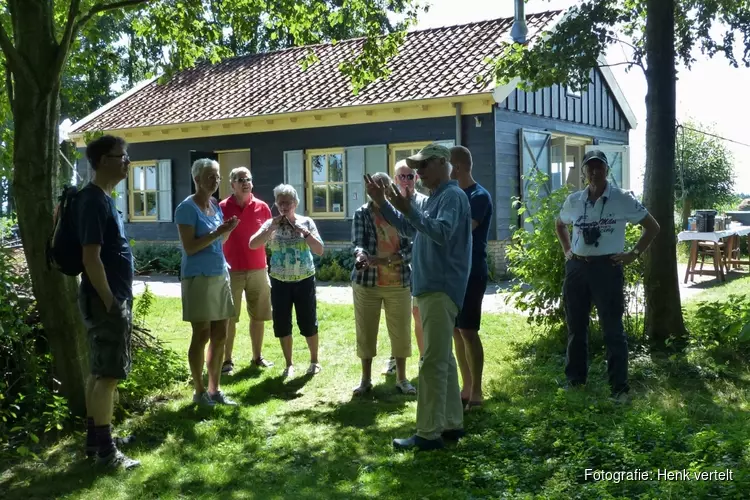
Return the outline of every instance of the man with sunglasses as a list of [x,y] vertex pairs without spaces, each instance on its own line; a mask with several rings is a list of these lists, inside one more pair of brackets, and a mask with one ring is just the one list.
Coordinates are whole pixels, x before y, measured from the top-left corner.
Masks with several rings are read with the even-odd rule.
[[237,323],[240,317],[242,296],[244,292],[248,314],[250,318],[249,330],[252,348],[252,365],[264,368],[272,367],[273,363],[263,358],[261,352],[264,334],[264,323],[272,319],[270,282],[268,274],[265,247],[254,249],[249,248],[250,237],[258,231],[263,223],[272,218],[269,206],[264,202],[253,195],[252,175],[247,167],[237,167],[230,172],[232,194],[220,202],[220,207],[226,220],[235,215],[239,220],[239,224],[231,233],[223,247],[224,254],[230,269],[230,282],[236,314],[235,318],[229,322],[225,346],[222,373],[230,373],[235,369],[232,357]]
[[[647,249],[659,231],[659,225],[631,192],[613,186],[607,180],[610,168],[606,155],[601,150],[592,150],[583,157],[582,168],[589,186],[567,197],[556,223],[556,232],[566,258],[566,270],[563,288],[568,334],[566,366],[567,388],[584,385],[587,379],[588,365],[588,327],[592,301],[596,307],[607,350],[607,366],[612,399],[616,402],[626,402],[628,398],[628,348],[622,320],[625,304],[623,266],[632,263]],[[644,229],[641,238],[632,250],[625,252],[625,230],[628,223],[641,225]],[[574,226],[572,241],[568,225]]]
[[469,275],[472,248],[471,227],[471,213],[468,198],[455,180],[451,180],[450,151],[442,145],[431,144],[406,160],[408,165],[417,171],[424,185],[432,193],[423,207],[417,207],[408,192],[404,195],[394,186],[366,178],[368,195],[379,208],[384,218],[405,235],[414,237],[413,252],[412,294],[416,299],[424,331],[425,357],[419,376],[416,434],[406,439],[393,439],[394,449],[436,450],[444,446],[443,439],[456,440],[463,436],[463,407],[461,403],[456,362],[452,352],[453,326],[463,302]]
[[[416,171],[410,168],[404,159],[395,164],[395,180],[401,194],[405,196],[409,193],[416,206],[422,207],[428,198],[424,195],[416,190],[416,182],[418,178]],[[412,315],[415,326],[415,337],[420,355],[419,366],[421,368],[423,362],[424,350],[423,331],[418,307],[416,306],[416,302],[412,299]],[[396,356],[392,356],[387,360],[383,375],[391,375],[396,374]]]

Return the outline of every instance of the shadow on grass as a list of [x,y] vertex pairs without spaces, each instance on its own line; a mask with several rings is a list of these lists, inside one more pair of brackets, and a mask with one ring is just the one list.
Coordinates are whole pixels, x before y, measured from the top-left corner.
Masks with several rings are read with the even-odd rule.
[[[503,353],[487,370],[492,373],[485,392],[488,397],[482,409],[465,414],[466,438],[442,452],[398,454],[391,449],[391,438],[411,435],[414,419],[407,415],[414,398],[398,394],[388,378],[362,399],[340,394],[345,401],[335,401],[330,392],[309,401],[298,401],[309,377],[284,381],[279,377],[262,379],[243,394],[233,393],[243,406],[200,409],[188,404],[155,406],[132,425],[140,440],[130,450],[145,461],[142,469],[99,479],[80,460],[70,464],[73,447],[64,447],[43,466],[22,463],[0,481],[0,489],[10,498],[39,498],[102,494],[114,488],[132,498],[185,497],[227,498],[231,497],[343,499],[386,498],[526,498],[540,495],[550,498],[586,498],[685,497],[745,498],[748,487],[746,444],[750,439],[750,427],[742,401],[750,400],[750,389],[745,382],[710,379],[684,358],[671,358],[634,348],[630,371],[635,397],[631,404],[617,405],[609,401],[603,344],[595,332],[591,340],[592,364],[587,388],[566,392],[557,386],[564,379],[565,339],[552,334],[514,342],[513,336],[487,337],[486,352]],[[594,481],[584,478],[584,470],[682,470],[733,470],[734,481],[675,482],[665,481]],[[267,415],[261,407],[273,399],[291,403]],[[727,403],[717,395],[734,391],[739,404]]]

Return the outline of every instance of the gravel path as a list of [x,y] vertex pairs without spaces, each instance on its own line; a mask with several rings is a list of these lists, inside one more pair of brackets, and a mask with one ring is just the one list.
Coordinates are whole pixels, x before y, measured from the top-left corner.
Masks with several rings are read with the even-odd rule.
[[[139,295],[144,289],[144,285],[148,284],[150,291],[158,296],[169,297],[180,297],[181,291],[178,279],[174,276],[155,275],[153,276],[136,276],[134,283],[134,294]],[[348,305],[352,304],[352,294],[350,285],[340,284],[328,284],[320,281],[317,285],[317,299],[322,302],[332,304],[341,304]],[[489,285],[483,301],[483,311],[489,313],[513,312],[515,308],[505,303],[508,285],[507,283]]]
[[[155,275],[153,276],[137,276],[134,282],[134,291],[136,295],[142,292],[146,283],[155,295],[166,297],[180,297],[180,285],[176,276]],[[490,313],[500,313],[517,312],[513,306],[505,303],[510,285],[509,281],[490,284],[485,294],[483,302],[483,312]],[[347,284],[330,284],[319,282],[317,286],[317,299],[323,303],[352,305],[352,296],[351,287]],[[678,264],[678,273],[681,296],[683,300],[692,298],[708,288],[719,286],[715,278],[708,276],[697,276],[694,283],[683,284],[685,269],[685,264]]]

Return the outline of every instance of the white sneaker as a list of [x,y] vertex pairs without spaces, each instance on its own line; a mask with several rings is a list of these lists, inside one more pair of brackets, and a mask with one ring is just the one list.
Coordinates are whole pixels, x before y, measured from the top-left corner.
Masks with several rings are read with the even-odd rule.
[[424,362],[424,358],[423,356],[419,358],[418,368],[421,369],[422,367]]
[[395,357],[390,357],[387,361],[384,369],[382,373],[384,375],[394,375],[396,372],[396,361]]
[[293,378],[295,374],[295,370],[293,365],[291,366],[287,366],[282,373],[282,378],[286,379],[287,378]]

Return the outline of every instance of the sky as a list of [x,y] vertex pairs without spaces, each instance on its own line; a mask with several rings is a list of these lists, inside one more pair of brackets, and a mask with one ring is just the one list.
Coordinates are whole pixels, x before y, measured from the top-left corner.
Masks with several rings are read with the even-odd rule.
[[[711,128],[718,135],[750,145],[750,128],[747,124],[750,113],[750,100],[743,94],[750,86],[750,68],[733,68],[721,54],[711,60],[697,52],[695,56],[697,60],[689,71],[679,67],[677,87],[677,121],[692,120]],[[430,5],[429,12],[420,14],[417,29],[431,28],[513,16],[514,0],[426,0]],[[646,94],[646,81],[642,71],[636,67],[627,73],[624,66],[616,66],[611,68],[625,96],[638,121],[638,127],[630,132],[631,165],[631,188],[639,195],[643,190],[643,173],[645,164]],[[735,192],[750,193],[750,147],[724,142],[735,158]],[[579,2],[575,0],[531,0],[526,3],[526,14],[567,8]],[[620,46],[612,46],[606,55],[609,65],[625,61],[625,53]],[[738,56],[742,51],[735,51]]]

